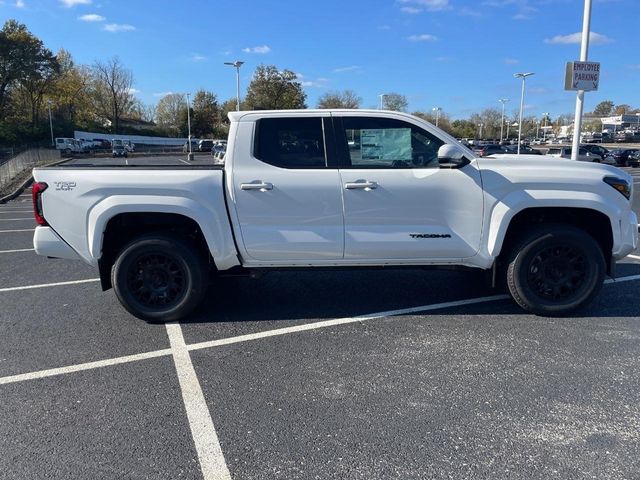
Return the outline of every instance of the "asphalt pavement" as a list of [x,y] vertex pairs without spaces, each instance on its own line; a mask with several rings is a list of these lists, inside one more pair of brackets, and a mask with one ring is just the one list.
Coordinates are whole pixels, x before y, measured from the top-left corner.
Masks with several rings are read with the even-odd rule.
[[[276,272],[258,279],[232,278],[212,285],[203,307],[182,324],[150,325],[131,316],[118,304],[112,291],[101,292],[95,271],[82,263],[38,257],[32,250],[33,224],[30,197],[27,193],[0,209],[0,479],[432,479],[640,479],[640,251],[619,264],[618,281],[609,281],[590,308],[570,318],[545,318],[524,314],[511,300],[483,288],[476,273],[444,271]],[[640,169],[629,170],[635,178],[634,210],[640,214]]]

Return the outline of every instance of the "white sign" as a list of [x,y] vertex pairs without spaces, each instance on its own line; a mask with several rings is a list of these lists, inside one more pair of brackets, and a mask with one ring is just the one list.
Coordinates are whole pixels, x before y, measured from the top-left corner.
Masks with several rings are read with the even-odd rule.
[[411,138],[411,128],[393,128],[391,129],[365,129],[361,130],[361,150],[362,160],[404,160],[409,161],[412,159]]
[[566,66],[565,81],[565,90],[574,90],[593,91],[598,90],[600,71],[600,62],[582,62],[576,61],[574,62],[567,62]]

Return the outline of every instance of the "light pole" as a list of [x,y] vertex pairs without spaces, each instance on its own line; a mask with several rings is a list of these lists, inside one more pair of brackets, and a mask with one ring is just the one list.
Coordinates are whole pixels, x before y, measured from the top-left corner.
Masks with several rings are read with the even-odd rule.
[[640,135],[640,112],[635,113],[635,114],[637,118],[637,131]]
[[379,95],[380,99],[380,108],[381,110],[384,109],[384,97],[387,95],[385,94],[381,94]]
[[482,140],[482,131],[484,124],[482,123],[480,123],[478,124],[479,128],[479,140]]
[[520,107],[519,118],[518,133],[518,137],[517,154],[520,154],[521,145],[522,123],[525,89],[526,77],[530,76],[535,74],[532,71],[527,73],[518,73],[514,74],[514,78],[522,78],[522,85]]
[[439,114],[442,110],[442,108],[440,107],[435,107],[431,110],[435,111],[436,118],[435,119],[435,126],[438,127],[439,119]]
[[504,142],[503,141],[504,121],[505,109],[505,105],[509,100],[510,99],[503,98],[498,100],[502,105],[501,129],[500,136],[500,143]]
[[546,134],[547,122],[549,114],[548,112],[544,113],[543,112],[544,118],[543,137],[543,143],[546,143]]
[[54,137],[52,123],[52,114],[51,112],[52,100],[49,99],[47,102],[48,104],[48,110],[50,127],[52,148],[53,147],[55,147]]
[[236,110],[240,112],[240,76],[239,72],[240,68],[244,63],[245,62],[237,60],[233,62],[224,62],[225,65],[233,66],[236,70],[237,90],[237,106]]
[[539,137],[539,131],[541,123],[541,121],[539,120],[537,120],[536,133],[536,141]]
[[190,117],[190,93],[186,93],[187,98],[187,102],[188,124],[188,160],[193,160],[192,145],[191,138]]

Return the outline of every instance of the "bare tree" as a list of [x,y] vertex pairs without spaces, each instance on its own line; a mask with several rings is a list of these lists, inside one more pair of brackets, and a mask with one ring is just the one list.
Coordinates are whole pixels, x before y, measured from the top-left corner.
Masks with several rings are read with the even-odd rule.
[[176,93],[169,93],[161,98],[158,103],[155,110],[155,117],[158,125],[167,129],[173,134],[178,134],[182,125],[182,118],[186,117],[187,103],[185,95]]
[[119,126],[122,115],[127,113],[129,109],[133,106],[135,100],[131,92],[133,81],[133,77],[131,71],[125,68],[118,57],[113,57],[105,63],[96,61],[92,68],[93,77],[92,88],[93,99],[98,114],[109,120],[115,133],[119,132]]
[[406,111],[408,106],[408,102],[405,96],[401,94],[397,93],[388,93],[383,95],[383,108],[387,110],[398,111],[402,112]]
[[355,109],[359,108],[362,100],[353,90],[345,90],[342,92],[334,91],[325,93],[318,101],[318,108],[323,109],[337,109],[335,108]]

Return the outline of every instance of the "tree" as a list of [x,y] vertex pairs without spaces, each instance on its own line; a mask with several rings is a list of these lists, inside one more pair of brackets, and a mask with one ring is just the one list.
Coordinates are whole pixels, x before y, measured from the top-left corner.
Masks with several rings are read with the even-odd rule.
[[135,100],[131,92],[133,81],[132,73],[124,67],[118,57],[114,57],[105,62],[96,61],[92,68],[93,77],[92,80],[92,94],[95,108],[98,114],[110,121],[114,133],[118,133],[120,121],[123,115],[126,114],[133,105]]
[[405,96],[398,93],[391,93],[383,95],[383,108],[387,110],[398,111],[402,112],[406,111],[408,106],[408,102]]
[[280,71],[275,65],[259,65],[256,70],[247,91],[244,104],[250,109],[301,109],[306,108],[305,102],[306,96],[302,88],[301,83],[297,81],[297,77],[295,73],[287,69]]
[[603,117],[610,116],[614,106],[614,102],[609,100],[606,100],[601,102],[597,104],[593,112],[596,115]]
[[165,128],[171,132],[171,134],[176,135],[180,132],[182,124],[182,112],[184,112],[184,117],[186,118],[187,103],[184,94],[170,93],[161,98],[158,103],[155,110],[155,117],[158,125]]
[[199,137],[204,137],[212,135],[215,129],[215,125],[219,123],[219,118],[217,96],[213,93],[202,89],[197,91],[193,99],[192,106],[193,115],[191,119],[191,127],[192,135]]
[[631,106],[627,104],[619,104],[621,105],[616,105],[614,108],[614,114],[617,115],[624,115],[632,111],[633,110]]
[[328,92],[321,96],[318,101],[317,108],[324,109],[338,109],[342,108],[347,109],[355,109],[359,108],[362,100],[356,93],[351,90],[345,90],[341,92],[336,91]]
[[60,66],[60,73],[53,83],[51,90],[48,96],[51,101],[54,114],[56,118],[56,127],[61,121],[71,127],[91,128],[91,124],[96,120],[92,103],[89,93],[91,81],[91,72],[86,66],[76,66],[69,52],[62,49],[55,55]]

